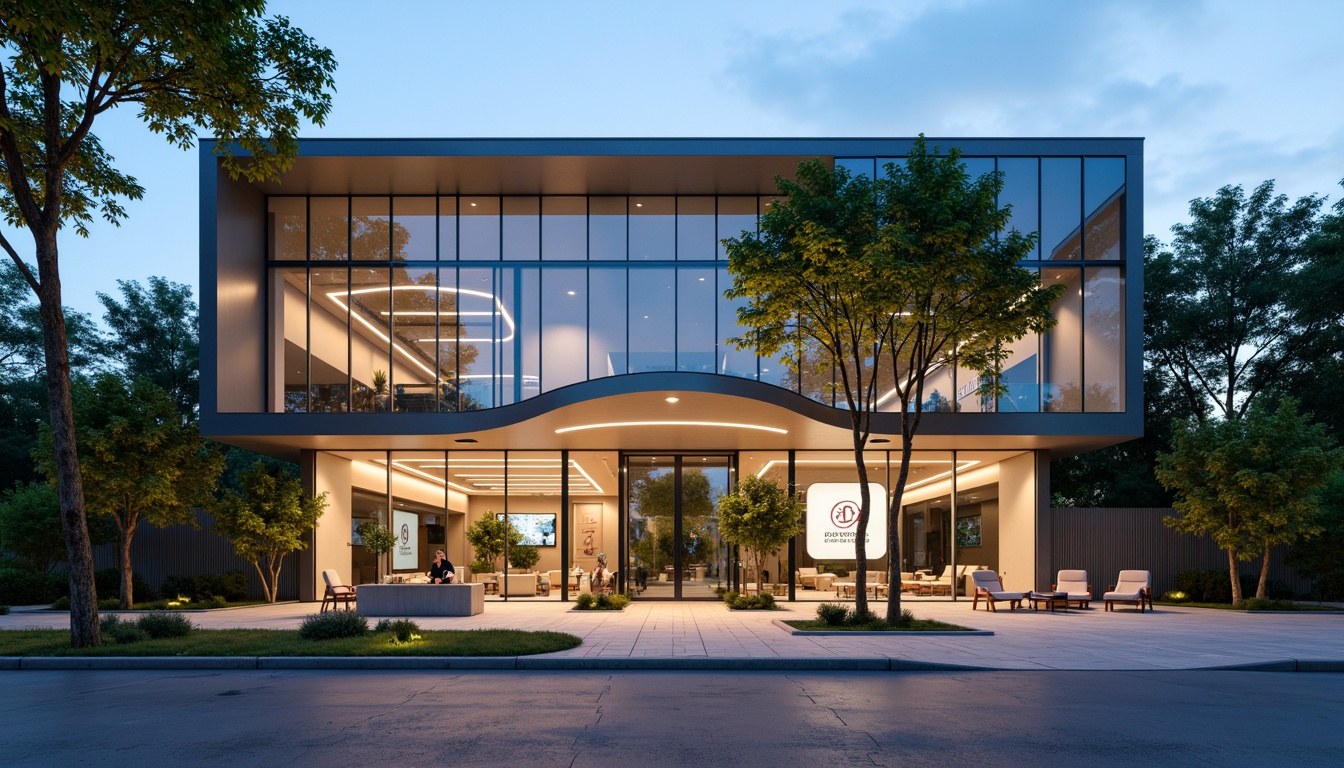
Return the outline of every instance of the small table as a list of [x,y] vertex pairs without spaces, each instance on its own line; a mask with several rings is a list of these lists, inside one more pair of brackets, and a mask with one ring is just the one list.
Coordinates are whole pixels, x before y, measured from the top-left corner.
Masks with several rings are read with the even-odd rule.
[[1063,610],[1068,611],[1068,592],[1030,592],[1027,597],[1031,605],[1032,610],[1037,610],[1039,605],[1043,604],[1047,606],[1051,612],[1054,612],[1056,605],[1062,606]]

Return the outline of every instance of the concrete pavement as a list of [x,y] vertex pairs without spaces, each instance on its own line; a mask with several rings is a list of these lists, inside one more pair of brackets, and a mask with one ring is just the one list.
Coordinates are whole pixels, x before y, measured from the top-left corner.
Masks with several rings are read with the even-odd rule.
[[[426,629],[506,628],[568,632],[583,638],[583,644],[568,651],[518,659],[517,668],[625,668],[854,669],[969,668],[1022,670],[1170,670],[1239,667],[1344,671],[1344,613],[1261,614],[1166,606],[1141,614],[1130,608],[1059,611],[972,611],[970,602],[921,603],[912,607],[917,616],[993,632],[992,636],[956,636],[907,633],[848,637],[795,635],[776,625],[774,619],[813,618],[816,603],[782,603],[782,611],[730,611],[720,602],[636,602],[622,612],[573,611],[563,602],[522,601],[488,602],[484,614],[459,618],[415,618]],[[317,603],[295,603],[188,614],[200,628],[296,628],[304,616],[317,611]],[[22,610],[0,617],[0,629],[68,628],[67,613]]]

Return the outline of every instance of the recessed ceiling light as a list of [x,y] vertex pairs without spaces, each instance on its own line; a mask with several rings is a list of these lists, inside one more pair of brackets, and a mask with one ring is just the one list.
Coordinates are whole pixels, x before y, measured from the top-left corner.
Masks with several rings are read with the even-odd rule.
[[697,279],[700,282],[704,282],[705,280],[704,276]]
[[607,428],[661,426],[684,427],[696,426],[733,428],[772,432],[778,434],[788,434],[788,430],[780,428],[753,424],[704,421],[631,421],[627,422],[614,422],[578,425],[554,430],[557,435],[576,431]]
[[470,207],[477,207],[477,203],[473,202],[469,204],[472,206]]
[[636,207],[643,207],[643,204],[641,203],[636,203]]
[[674,396],[670,396],[666,398],[665,397],[665,401],[669,403],[675,403],[679,402],[679,398]]
[[461,438],[454,441],[457,443],[463,443],[472,444],[479,442],[475,439],[471,438]]
[[572,290],[568,291],[567,290],[567,295],[572,296],[576,295],[576,292]]
[[869,441],[874,444],[883,444],[890,443],[890,440],[886,438],[875,438]]

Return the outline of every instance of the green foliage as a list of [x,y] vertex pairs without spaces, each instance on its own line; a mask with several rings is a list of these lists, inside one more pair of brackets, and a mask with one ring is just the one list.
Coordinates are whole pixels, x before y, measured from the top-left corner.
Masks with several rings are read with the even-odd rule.
[[8,615],[10,612],[10,606],[6,605],[0,605],[0,616]]
[[1229,576],[1234,604],[1242,601],[1241,585],[1230,581],[1236,577],[1235,560],[1263,559],[1256,596],[1264,599],[1270,553],[1273,546],[1294,543],[1322,532],[1316,520],[1320,500],[1316,493],[1340,467],[1344,457],[1321,425],[1313,424],[1308,416],[1299,414],[1294,400],[1285,398],[1272,412],[1262,399],[1254,402],[1243,419],[1221,419],[1177,424],[1172,452],[1158,456],[1157,479],[1177,494],[1176,515],[1163,519],[1168,526],[1184,532],[1211,536],[1230,556]]
[[719,514],[719,530],[724,541],[744,548],[752,560],[754,573],[758,574],[758,592],[760,588],[759,577],[766,556],[775,554],[779,549],[803,530],[803,504],[773,482],[753,475],[748,475],[742,479],[733,493],[720,497],[718,504]]
[[828,625],[834,626],[838,626],[843,624],[848,613],[848,608],[844,605],[829,603],[822,603],[817,606],[816,613],[818,620]]
[[[982,395],[1002,393],[999,376],[1011,342],[1054,325],[1051,309],[1064,287],[1043,287],[1036,273],[1017,265],[1031,253],[1036,236],[1007,229],[1012,212],[996,204],[1004,181],[999,173],[971,179],[955,147],[944,155],[919,136],[903,165],[888,164],[882,177],[871,180],[815,160],[799,163],[796,181],[775,177],[779,194],[761,218],[759,231],[724,240],[734,283],[724,296],[747,302],[738,309],[738,324],[747,329],[734,346],[787,361],[799,379],[837,383],[833,389],[803,395],[833,395],[849,414],[854,451],[861,452],[871,434],[871,414],[894,388],[906,465],[923,414],[926,376],[956,358],[956,365],[980,373]],[[866,538],[870,505],[865,463],[859,458],[855,466],[862,493],[855,543],[859,577],[866,573]],[[891,514],[898,510],[907,476],[903,471],[896,483]],[[899,551],[899,527],[889,523],[889,551]],[[898,616],[899,595],[893,595],[888,610]],[[857,604],[866,611],[867,595],[860,591]]]
[[526,570],[530,569],[536,565],[540,558],[540,553],[536,546],[520,544],[510,548],[508,552],[508,559],[510,567]]
[[144,376],[169,395],[177,405],[178,412],[189,418],[197,412],[199,401],[199,349],[198,308],[189,285],[173,283],[161,277],[150,276],[147,290],[137,281],[117,281],[122,300],[100,292],[96,295],[105,309],[103,320],[112,333],[107,345],[109,354],[114,358],[127,378]]
[[136,623],[150,638],[155,639],[182,637],[189,635],[194,626],[184,615],[178,612],[148,613],[140,617]]
[[34,482],[6,490],[0,498],[0,549],[16,557],[28,568],[38,571],[46,571],[65,560],[66,554],[64,537],[61,532],[59,499],[55,489],[48,484]]
[[247,600],[250,596],[247,576],[240,571],[232,571],[213,576],[209,574],[193,576],[170,576],[165,578],[160,588],[160,593],[166,598],[184,597],[196,603],[200,603],[212,597],[220,597],[223,601],[237,602]]
[[469,565],[470,569],[473,574],[479,574],[490,573],[494,571],[494,564],[487,560],[475,560]]
[[[91,513],[110,517],[116,524],[122,564],[122,608],[132,604],[130,545],[138,527],[143,521],[160,527],[178,524],[196,524],[193,509],[211,504],[213,490],[223,466],[223,458],[200,439],[195,422],[184,420],[171,396],[142,376],[130,382],[110,372],[101,372],[88,381],[76,381],[74,387],[75,423],[86,509]],[[59,480],[51,428],[43,425],[38,465],[51,482]]]
[[629,596],[624,594],[608,594],[594,595],[590,593],[581,593],[575,599],[575,608],[579,610],[623,610],[630,602]]
[[119,645],[127,645],[146,641],[150,639],[149,633],[140,627],[136,622],[124,621],[117,614],[107,614],[100,619],[100,630],[104,640],[110,640]]
[[847,613],[845,623],[852,626],[863,626],[886,622],[871,611],[861,609],[856,606]]
[[417,623],[408,619],[381,619],[374,628],[374,633],[392,633],[395,637],[396,641],[400,643],[407,643],[420,638],[421,629]]
[[[118,568],[108,568],[100,570],[95,573],[95,583],[98,594],[108,598],[120,597],[123,574]],[[141,600],[147,601],[155,599],[157,593],[139,574],[132,574],[131,582],[133,595],[139,596]],[[119,603],[117,607],[128,608],[128,605]]]
[[[1188,602],[1232,605],[1234,603],[1229,572],[1219,569],[1192,569],[1179,573],[1175,578],[1176,591],[1184,595],[1183,599],[1169,599],[1170,592],[1164,599],[1169,602]],[[1282,582],[1269,579],[1266,583],[1266,597],[1270,599],[1288,599],[1292,597],[1292,591]],[[1256,587],[1257,580],[1252,575],[1238,574],[1239,586],[1243,594],[1252,592]]]
[[1297,569],[1299,574],[1313,580],[1312,595],[1320,600],[1344,601],[1344,470],[1335,473],[1317,495],[1320,505],[1320,512],[1317,521],[1322,529],[1322,535],[1294,544],[1285,560],[1287,564]]
[[723,599],[728,608],[735,610],[776,610],[777,606],[772,595],[765,593],[750,595],[741,595],[734,591],[723,594]]
[[[646,567],[655,572],[674,562],[674,515],[676,508],[676,476],[673,471],[636,471],[631,478],[632,508],[636,509],[643,522],[642,533],[632,537],[631,552]],[[682,529],[686,548],[683,554],[685,562],[702,562],[711,560],[715,557],[714,540],[710,526],[714,511],[713,490],[709,477],[699,470],[688,468],[683,470],[681,488]]]
[[1344,272],[1329,266],[1339,258],[1307,247],[1319,234],[1322,196],[1305,196],[1290,204],[1287,196],[1274,194],[1274,183],[1266,180],[1247,196],[1240,185],[1222,187],[1211,197],[1190,201],[1190,223],[1174,225],[1170,250],[1153,241],[1152,253],[1145,259],[1145,347],[1150,360],[1165,379],[1185,398],[1188,409],[1202,417],[1211,412],[1233,421],[1242,418],[1261,393],[1278,386],[1297,371],[1310,371],[1312,383],[1321,379],[1315,370],[1316,340],[1336,332],[1342,311],[1337,298],[1344,289]]
[[506,536],[509,550],[512,550],[521,545],[523,534],[511,522],[506,524],[504,520],[497,517],[493,511],[487,510],[484,515],[468,527],[466,533],[467,540],[472,546],[477,561],[490,562],[490,567],[484,570],[488,572],[497,570],[494,564],[504,555]]
[[314,529],[326,506],[326,492],[313,497],[306,494],[300,481],[286,475],[275,475],[263,462],[258,462],[240,478],[240,490],[227,490],[214,509],[215,530],[230,539],[236,553],[253,565],[262,581],[267,602],[275,602],[278,596],[279,578],[284,559],[288,554],[307,548],[306,535]]
[[368,622],[364,617],[352,611],[337,610],[306,616],[300,625],[299,634],[302,638],[309,640],[328,640],[340,638],[361,637],[369,633]]
[[391,552],[397,541],[397,535],[387,527],[377,522],[366,522],[356,526],[356,531],[364,542],[364,546],[373,554],[377,556],[385,555]]
[[35,572],[14,568],[0,568],[0,603],[11,605],[39,605],[52,603],[63,596],[68,590],[68,582],[66,574],[62,572]]
[[1296,606],[1291,602],[1283,600],[1276,600],[1257,597],[1253,597],[1238,603],[1236,607],[1243,610],[1252,611],[1291,611],[1296,609]]
[[585,592],[578,595],[575,600],[575,607],[581,610],[589,610],[593,609],[596,603],[596,597],[590,593]]

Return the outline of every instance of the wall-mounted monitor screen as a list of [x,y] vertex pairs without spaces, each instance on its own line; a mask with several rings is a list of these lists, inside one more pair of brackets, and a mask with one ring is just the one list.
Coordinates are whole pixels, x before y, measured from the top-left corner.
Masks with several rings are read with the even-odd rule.
[[[556,513],[522,513],[508,515],[508,522],[523,534],[522,543],[526,545],[551,547],[556,545]],[[497,518],[504,519],[505,515],[501,513],[496,513]]]

